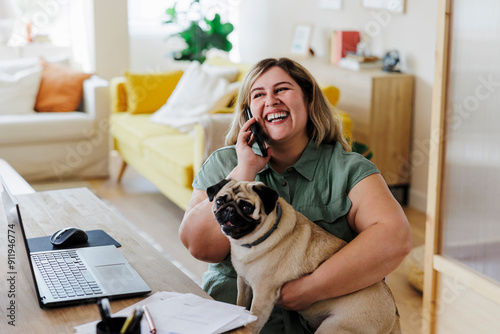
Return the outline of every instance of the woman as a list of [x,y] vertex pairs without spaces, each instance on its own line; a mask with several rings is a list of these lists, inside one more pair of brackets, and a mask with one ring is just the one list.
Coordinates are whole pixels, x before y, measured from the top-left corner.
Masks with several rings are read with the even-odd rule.
[[[373,164],[351,150],[342,133],[341,124],[313,77],[301,65],[287,58],[262,60],[251,69],[244,80],[238,96],[234,120],[226,140],[227,146],[213,153],[201,169],[193,184],[194,190],[179,231],[181,240],[195,258],[212,263],[203,278],[204,289],[218,300],[236,303],[236,276],[230,262],[230,245],[213,216],[205,190],[222,179],[229,178],[245,181],[261,181],[274,189],[296,209],[323,228],[348,242],[346,246],[307,276],[287,283],[283,286],[278,304],[262,333],[309,333],[307,327],[294,311],[303,309],[317,301],[350,293],[374,284],[396,269],[411,248],[409,224],[400,206],[393,197],[381,175]],[[249,129],[252,123],[259,123],[268,138],[268,157],[261,156]],[[247,121],[243,110],[249,106],[254,117]]]

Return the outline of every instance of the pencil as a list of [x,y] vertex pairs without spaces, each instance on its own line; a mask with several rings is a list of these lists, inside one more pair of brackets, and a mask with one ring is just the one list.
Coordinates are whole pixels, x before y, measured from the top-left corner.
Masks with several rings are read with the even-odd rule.
[[143,306],[144,314],[146,317],[147,322],[149,327],[149,332],[152,334],[156,334],[156,330],[155,325],[153,321],[152,317],[147,306]]
[[127,331],[136,313],[136,310],[134,310],[126,319],[120,331],[120,334],[125,334]]

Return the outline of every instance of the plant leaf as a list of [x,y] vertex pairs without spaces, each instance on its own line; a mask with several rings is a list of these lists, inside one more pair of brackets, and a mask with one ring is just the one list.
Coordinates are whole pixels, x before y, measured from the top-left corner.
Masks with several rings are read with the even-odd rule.
[[177,3],[174,3],[173,7],[167,9],[166,12],[166,14],[170,17],[164,23],[164,24],[175,23],[177,22],[177,11],[176,9]]
[[[216,14],[212,20],[205,18],[200,22],[193,21],[187,29],[176,34],[185,40],[187,47],[175,56],[174,58],[178,60],[198,60],[201,64],[205,61],[207,51],[212,48],[216,48],[225,51],[230,51],[232,48],[232,44],[228,41],[227,36],[235,29],[231,23],[226,23],[222,24],[220,15]],[[177,19],[177,15],[175,6],[167,10],[167,14],[171,15],[171,20],[173,24]],[[209,30],[205,30],[200,27],[200,23],[205,23]],[[192,4],[200,0],[193,0]]]

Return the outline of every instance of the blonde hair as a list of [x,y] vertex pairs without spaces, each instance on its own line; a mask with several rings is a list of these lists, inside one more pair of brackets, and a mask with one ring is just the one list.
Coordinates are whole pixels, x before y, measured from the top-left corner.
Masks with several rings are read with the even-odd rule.
[[243,111],[250,105],[250,90],[255,81],[265,72],[272,67],[277,66],[286,72],[301,87],[305,101],[309,108],[308,113],[309,118],[307,131],[310,139],[314,140],[317,147],[322,143],[333,144],[337,142],[341,143],[345,151],[353,151],[343,134],[341,118],[327,99],[314,78],[303,66],[288,58],[267,58],[259,62],[252,67],[245,77],[239,90],[238,96],[235,107],[235,115],[225,140],[225,145],[234,145],[237,141],[238,134],[241,128],[246,121],[246,116]]

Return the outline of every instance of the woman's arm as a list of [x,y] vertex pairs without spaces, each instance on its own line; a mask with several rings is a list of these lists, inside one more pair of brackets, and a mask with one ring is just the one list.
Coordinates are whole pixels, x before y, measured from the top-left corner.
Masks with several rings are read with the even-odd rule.
[[279,304],[287,309],[299,310],[303,309],[317,301],[347,294],[367,287],[379,281],[396,269],[411,249],[411,235],[408,221],[401,207],[391,194],[384,180],[380,174],[374,174],[365,178],[355,185],[348,195],[352,203],[352,207],[348,213],[348,221],[352,229],[360,234],[333,256],[323,263],[311,274],[299,279],[285,284],[282,289]]
[[192,195],[179,229],[179,235],[181,240],[184,245],[195,258],[202,261],[215,263],[223,260],[229,252],[230,248],[229,240],[222,233],[219,225],[215,219],[212,210],[212,204],[208,199],[206,192],[195,189]]
[[[230,243],[226,236],[222,233],[219,225],[215,219],[212,210],[212,204],[209,200],[205,191],[195,189],[192,195],[179,229],[179,235],[181,240],[184,245],[195,258],[203,261],[216,263],[222,261],[228,254],[230,250]],[[265,158],[254,154],[251,148],[253,141],[247,142],[250,136],[249,125],[256,121],[253,118],[246,122],[240,131],[236,148],[238,159],[238,164],[226,177],[244,181],[251,181],[255,180],[256,175],[266,164],[270,158],[272,150],[269,148],[269,156]]]

